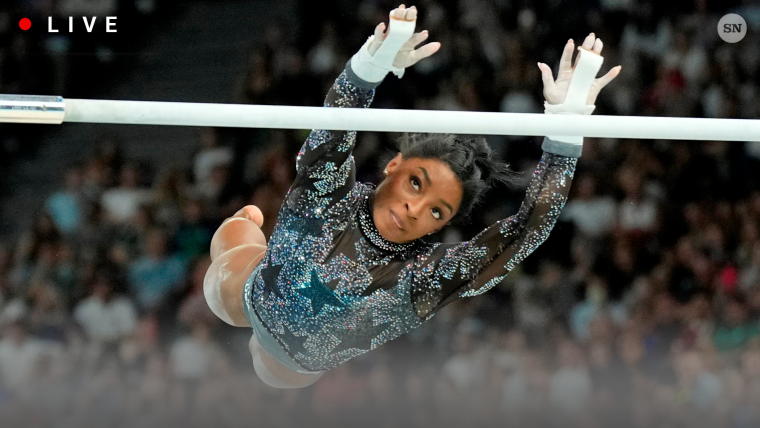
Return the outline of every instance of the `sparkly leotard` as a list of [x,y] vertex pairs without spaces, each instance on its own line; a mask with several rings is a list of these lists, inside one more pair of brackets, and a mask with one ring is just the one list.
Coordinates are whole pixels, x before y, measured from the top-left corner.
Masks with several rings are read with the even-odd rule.
[[[431,318],[438,309],[458,299],[478,295],[492,288],[547,238],[567,198],[580,147],[547,139],[543,143],[544,153],[534,172],[521,208],[515,215],[497,222],[466,242],[445,244],[416,241],[406,244],[397,244],[385,240],[375,228],[371,215],[374,186],[356,182],[352,151],[356,138],[356,131],[313,130],[300,151],[296,162],[297,176],[284,201],[264,257],[252,273],[244,289],[244,300],[250,317],[256,317],[296,362],[309,372],[330,369],[405,333]],[[324,107],[368,107],[373,99],[375,84],[365,82],[353,73],[349,63],[327,93]]]

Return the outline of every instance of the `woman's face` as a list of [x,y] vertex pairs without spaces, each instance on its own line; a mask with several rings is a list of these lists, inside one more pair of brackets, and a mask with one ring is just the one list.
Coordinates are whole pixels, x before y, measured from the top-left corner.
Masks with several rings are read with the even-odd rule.
[[387,164],[387,176],[376,190],[373,206],[373,218],[376,228],[386,240],[397,243],[406,243],[439,230],[449,222],[456,214],[462,199],[462,187],[457,177],[447,164],[439,160],[415,158],[404,159],[400,153]]

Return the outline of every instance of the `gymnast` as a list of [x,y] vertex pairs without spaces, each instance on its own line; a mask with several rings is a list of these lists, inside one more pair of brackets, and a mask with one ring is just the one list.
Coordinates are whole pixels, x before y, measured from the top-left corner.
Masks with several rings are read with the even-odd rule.
[[[264,383],[277,388],[300,388],[314,383],[325,371],[420,326],[444,306],[456,300],[481,294],[498,284],[519,263],[547,238],[566,200],[584,137],[547,136],[542,146],[544,152],[532,176],[519,212],[490,226],[466,242],[441,244],[422,239],[449,224],[465,218],[490,186],[509,181],[513,174],[505,163],[495,159],[484,138],[442,134],[412,134],[401,137],[399,153],[386,164],[383,181],[377,186],[356,182],[352,151],[357,131],[312,130],[296,158],[297,176],[282,205],[268,244],[261,230],[263,215],[256,206],[246,206],[222,223],[212,239],[210,251],[212,262],[204,280],[204,293],[211,310],[226,323],[254,330],[249,345],[255,371]],[[324,107],[369,107],[379,84],[390,71],[401,78],[406,68],[438,51],[441,43],[435,42],[414,48],[428,38],[427,31],[414,33],[417,9],[402,5],[390,12],[388,28],[381,22],[357,54],[352,57],[327,94]],[[569,40],[563,50],[556,82],[548,65],[540,63],[546,114],[591,114],[598,92],[620,73],[619,65],[600,78],[595,78],[598,67],[587,80],[580,102],[568,103],[580,55],[596,57],[600,67],[602,43],[592,32],[584,41],[573,64],[573,41]]]

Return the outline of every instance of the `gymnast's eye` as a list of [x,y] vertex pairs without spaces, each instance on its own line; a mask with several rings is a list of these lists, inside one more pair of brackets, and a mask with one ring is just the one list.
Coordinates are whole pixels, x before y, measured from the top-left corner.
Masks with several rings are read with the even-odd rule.
[[412,176],[410,180],[410,182],[416,191],[420,189],[420,181],[416,176]]
[[436,219],[440,220],[442,216],[441,210],[440,210],[437,208],[433,208],[432,211],[433,217]]

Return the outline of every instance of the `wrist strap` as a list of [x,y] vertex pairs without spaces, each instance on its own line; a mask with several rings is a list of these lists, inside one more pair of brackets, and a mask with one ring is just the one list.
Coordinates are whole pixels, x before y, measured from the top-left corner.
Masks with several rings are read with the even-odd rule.
[[[572,76],[564,102],[561,104],[555,105],[545,102],[545,114],[578,114],[589,115],[595,110],[595,105],[587,105],[586,103],[591,86],[598,73],[603,61],[603,57],[596,53],[581,47],[578,54],[579,58]],[[582,145],[583,141],[583,136],[546,136],[550,139],[573,144]]]
[[403,76],[405,68],[393,67],[393,61],[401,48],[411,37],[414,33],[416,24],[416,20],[412,21],[402,20],[390,17],[388,34],[377,51],[374,55],[370,55],[368,48],[369,44],[374,40],[374,35],[370,36],[360,50],[355,54],[351,63],[351,67],[356,75],[366,81],[374,83],[381,81],[390,70],[400,78]]

